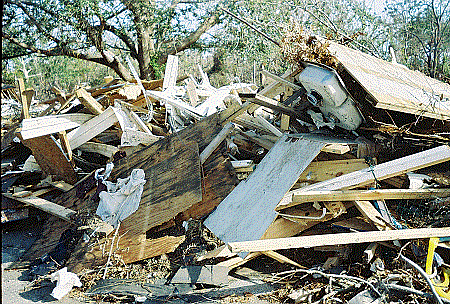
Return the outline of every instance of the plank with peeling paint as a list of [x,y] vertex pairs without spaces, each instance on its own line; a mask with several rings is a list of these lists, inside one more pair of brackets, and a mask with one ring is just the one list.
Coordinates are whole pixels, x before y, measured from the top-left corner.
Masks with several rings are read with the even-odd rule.
[[284,195],[293,185],[304,170],[318,154],[325,144],[320,142],[292,138],[285,134],[279,139],[275,145],[264,158],[247,180],[243,181],[227,196],[213,213],[203,223],[218,237],[224,242],[256,240],[260,238],[276,217],[274,209]]

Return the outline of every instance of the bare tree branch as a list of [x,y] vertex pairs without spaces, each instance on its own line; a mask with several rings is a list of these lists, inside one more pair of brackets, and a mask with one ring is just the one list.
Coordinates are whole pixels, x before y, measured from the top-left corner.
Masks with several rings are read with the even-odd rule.
[[202,34],[209,30],[213,26],[218,23],[219,19],[219,12],[215,12],[204,21],[197,29],[197,30],[193,32],[187,37],[180,42],[176,43],[175,42],[175,46],[166,48],[163,52],[163,54],[158,61],[158,64],[163,65],[167,60],[167,55],[173,55],[184,50],[188,48],[198,40]]
[[28,17],[36,27],[38,30],[40,32],[48,38],[52,40],[57,43],[61,42],[60,41],[60,40],[49,33],[43,28],[40,24],[32,15],[24,5],[22,5],[22,3],[14,1],[11,1],[11,3],[19,7]]

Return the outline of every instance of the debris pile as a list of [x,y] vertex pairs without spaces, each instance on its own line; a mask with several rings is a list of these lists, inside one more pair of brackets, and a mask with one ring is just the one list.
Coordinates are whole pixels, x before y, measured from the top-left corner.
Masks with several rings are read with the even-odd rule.
[[[2,224],[36,215],[46,217],[42,235],[20,260],[9,268],[30,268],[36,283],[43,278],[61,281],[63,273],[71,276],[70,287],[84,285],[71,291],[99,299],[157,303],[180,299],[186,302],[197,302],[207,299],[243,301],[255,296],[261,299],[291,303],[380,303],[395,302],[414,303],[419,298],[426,302],[449,302],[450,172],[450,86],[399,65],[381,60],[330,41],[323,43],[294,31],[285,41],[296,64],[280,76],[262,70],[263,85],[236,83],[215,89],[200,67],[198,77],[179,77],[177,56],[169,56],[164,79],[131,83],[109,78],[103,86],[78,89],[68,94],[54,87],[55,98],[32,106],[34,92],[19,81],[18,88],[2,87],[2,106],[12,109],[2,117]],[[295,41],[302,49],[293,51]]]

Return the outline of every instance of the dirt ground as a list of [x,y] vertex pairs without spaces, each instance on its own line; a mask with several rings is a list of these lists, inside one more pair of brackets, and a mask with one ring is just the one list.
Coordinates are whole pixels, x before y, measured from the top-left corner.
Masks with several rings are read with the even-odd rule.
[[[30,275],[30,270],[7,270],[7,268],[21,257],[35,241],[41,229],[41,224],[35,218],[2,224],[2,304],[38,304],[49,303],[72,304],[99,303],[105,304],[109,302],[103,302],[95,301],[89,298],[74,298],[69,295],[59,301],[53,298],[50,294],[56,285],[56,282],[49,282],[49,280],[44,281],[41,286],[31,288]],[[269,302],[264,300],[260,300],[255,296],[246,299],[245,303],[256,304],[268,304]],[[188,303],[180,299],[173,299],[164,303],[179,304]],[[204,299],[201,304],[216,303],[220,303],[220,301]],[[145,304],[155,303],[148,299]],[[234,299],[233,303],[239,303],[239,300]],[[223,303],[227,303],[226,299]]]
[[33,243],[37,237],[40,227],[39,223],[34,218],[3,224],[2,225],[2,304],[33,303],[33,304],[48,303],[74,304],[89,303],[94,303],[88,299],[77,299],[67,296],[59,301],[53,298],[50,294],[56,285],[56,282],[28,290],[31,283],[28,279],[29,277],[29,270],[6,270],[11,264],[19,259]]

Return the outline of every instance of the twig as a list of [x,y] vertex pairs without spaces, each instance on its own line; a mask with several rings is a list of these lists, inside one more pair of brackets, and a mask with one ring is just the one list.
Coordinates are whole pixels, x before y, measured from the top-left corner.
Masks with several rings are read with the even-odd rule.
[[357,281],[363,283],[364,283],[370,287],[379,297],[382,297],[382,294],[377,290],[373,284],[366,280],[358,277],[350,276],[346,275],[342,275],[327,273],[321,272],[323,271],[308,269],[309,270],[299,269],[295,269],[297,270],[288,271],[277,274],[276,276],[283,274],[295,273],[298,272],[312,274],[317,274],[325,277],[332,278],[337,278],[351,280]]
[[280,43],[269,36],[261,31],[245,20],[222,7],[220,9],[222,10],[231,16],[237,19],[245,24],[267,39],[272,42],[278,46],[280,46]]
[[119,222],[113,237],[111,243],[110,250],[109,252],[107,261],[105,265],[105,269],[103,277],[104,280],[106,277],[107,272],[109,263],[111,258],[113,248],[114,244],[114,240],[118,233],[120,226],[120,222]]

